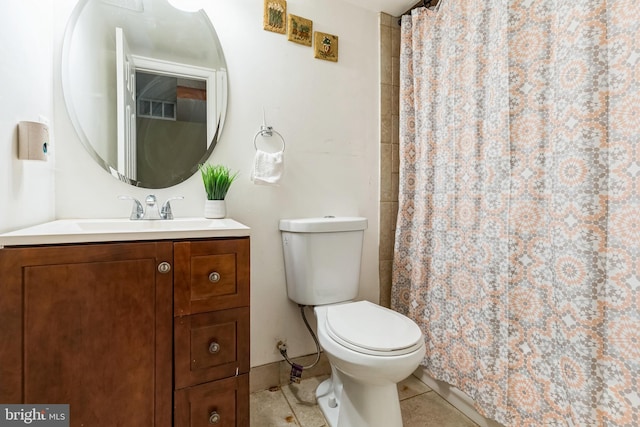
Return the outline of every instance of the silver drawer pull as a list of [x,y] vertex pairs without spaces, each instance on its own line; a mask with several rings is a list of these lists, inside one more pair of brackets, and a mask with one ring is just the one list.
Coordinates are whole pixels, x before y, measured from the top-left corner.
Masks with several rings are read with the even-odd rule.
[[214,354],[218,353],[220,350],[220,345],[216,342],[214,341],[209,344],[209,353]]
[[221,277],[219,273],[217,272],[211,272],[209,276],[209,281],[212,283],[216,283],[220,281]]
[[213,411],[210,415],[209,419],[209,423],[212,424],[218,424],[221,420],[221,418],[219,414],[215,411]]
[[167,262],[163,262],[158,265],[158,271],[163,274],[164,274],[168,273],[171,269],[171,265]]

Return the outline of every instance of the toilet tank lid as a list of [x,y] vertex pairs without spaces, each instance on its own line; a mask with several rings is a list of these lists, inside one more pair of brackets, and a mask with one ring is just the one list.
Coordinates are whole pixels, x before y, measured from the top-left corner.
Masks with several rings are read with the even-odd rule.
[[362,217],[337,217],[330,216],[326,217],[305,218],[295,219],[281,219],[279,225],[280,231],[297,232],[305,232],[309,233],[353,231],[357,231],[366,229],[368,224],[366,218]]

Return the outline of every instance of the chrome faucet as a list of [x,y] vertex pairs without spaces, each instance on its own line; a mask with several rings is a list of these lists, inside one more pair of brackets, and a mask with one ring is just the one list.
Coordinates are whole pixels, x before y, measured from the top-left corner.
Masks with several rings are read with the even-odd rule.
[[157,205],[157,200],[155,195],[148,195],[145,199],[146,208],[145,209],[144,214],[142,219],[154,220],[161,219],[159,209]]
[[157,199],[155,195],[149,195],[145,198],[146,210],[140,201],[134,197],[122,195],[118,197],[121,200],[133,200],[133,205],[130,217],[130,220],[170,220],[174,219],[170,203],[173,200],[181,200],[185,198],[181,196],[169,198],[159,210],[157,203]]

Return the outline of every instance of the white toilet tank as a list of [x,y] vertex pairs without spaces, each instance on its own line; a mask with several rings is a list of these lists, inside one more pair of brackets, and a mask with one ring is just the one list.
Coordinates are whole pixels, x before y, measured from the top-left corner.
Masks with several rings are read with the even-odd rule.
[[358,291],[363,237],[364,231],[367,227],[367,219],[362,217],[318,217],[320,218],[282,219],[279,226],[282,237],[288,298],[297,303],[304,305],[321,305],[353,300],[357,295]]

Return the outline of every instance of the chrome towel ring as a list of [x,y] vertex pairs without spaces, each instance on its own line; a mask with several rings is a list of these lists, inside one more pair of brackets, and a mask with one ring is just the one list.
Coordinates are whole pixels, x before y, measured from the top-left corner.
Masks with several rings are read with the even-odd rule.
[[282,143],[282,150],[280,151],[284,152],[286,146],[285,141],[283,137],[280,133],[276,131],[270,126],[268,126],[262,125],[260,129],[256,134],[253,141],[255,150],[257,151],[258,149],[257,144],[257,140],[258,136],[269,137],[273,136],[274,133],[281,139]]

